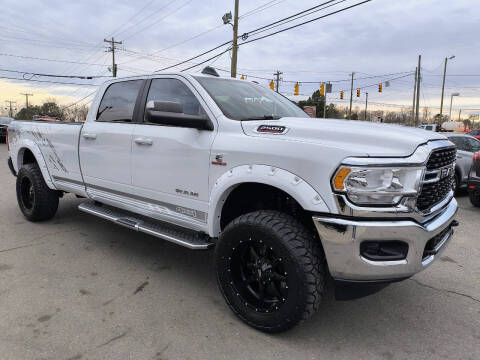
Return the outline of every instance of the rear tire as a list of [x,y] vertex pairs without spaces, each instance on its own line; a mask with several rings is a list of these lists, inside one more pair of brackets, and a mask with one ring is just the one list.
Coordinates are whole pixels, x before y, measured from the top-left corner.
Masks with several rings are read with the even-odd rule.
[[469,195],[470,200],[473,206],[478,207],[480,207],[480,192],[478,191],[474,192],[471,192]]
[[237,217],[226,227],[220,237],[215,250],[215,263],[218,286],[231,310],[245,323],[259,330],[270,333],[282,332],[291,328],[299,322],[308,318],[318,310],[324,291],[326,261],[318,239],[298,221],[290,216],[276,211],[257,211]]
[[16,183],[17,200],[20,208],[23,214],[28,220],[33,222],[42,221],[50,219],[55,215],[58,208],[59,198],[58,192],[47,187],[42,174],[37,164],[34,164],[26,164],[19,170]]

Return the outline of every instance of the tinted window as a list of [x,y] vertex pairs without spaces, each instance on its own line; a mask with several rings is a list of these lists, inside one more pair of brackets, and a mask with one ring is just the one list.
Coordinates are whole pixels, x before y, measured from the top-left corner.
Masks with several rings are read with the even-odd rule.
[[430,126],[426,126],[426,130],[432,130],[433,128],[433,126],[429,125]]
[[175,79],[153,79],[150,88],[148,95],[147,102],[152,101],[157,101],[176,102],[182,104],[183,109],[183,113],[191,115],[197,115],[204,114],[204,111],[199,102],[195,96],[186,85],[179,80]]
[[134,80],[115,83],[109,86],[106,91],[100,104],[97,116],[97,121],[103,121],[128,122],[132,121],[135,104],[140,89],[143,83],[143,80]]

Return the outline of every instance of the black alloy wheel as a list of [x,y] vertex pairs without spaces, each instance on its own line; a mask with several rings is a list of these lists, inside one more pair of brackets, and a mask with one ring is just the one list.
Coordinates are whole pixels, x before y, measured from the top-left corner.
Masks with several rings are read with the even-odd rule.
[[230,259],[228,272],[231,272],[232,281],[232,285],[236,290],[243,303],[247,306],[256,311],[265,313],[277,311],[285,301],[288,295],[287,274],[282,263],[282,258],[275,253],[273,247],[269,247],[260,239],[254,239],[250,238],[240,243],[234,250]]
[[231,222],[223,231],[215,247],[215,267],[217,275],[217,282],[221,292],[232,311],[245,323],[259,330],[270,333],[285,331],[311,316],[318,310],[324,292],[326,261],[318,238],[297,220],[286,214],[277,211],[261,210],[240,216]]

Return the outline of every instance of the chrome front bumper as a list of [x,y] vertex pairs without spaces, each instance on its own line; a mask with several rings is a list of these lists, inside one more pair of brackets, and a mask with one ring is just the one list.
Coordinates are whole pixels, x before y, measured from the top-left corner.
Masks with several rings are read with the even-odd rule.
[[[335,280],[364,281],[386,281],[410,277],[426,268],[440,255],[453,235],[452,223],[457,212],[457,201],[453,198],[441,211],[428,221],[422,224],[411,220],[398,220],[390,219],[380,220],[332,218],[333,217],[314,216],[313,220],[320,237],[326,257],[330,273]],[[406,242],[409,246],[406,259],[391,261],[372,261],[360,256],[360,245],[364,240],[383,241],[397,240]],[[434,254],[424,257],[423,255],[425,247],[428,241],[445,230],[446,228],[450,228],[435,248]]]

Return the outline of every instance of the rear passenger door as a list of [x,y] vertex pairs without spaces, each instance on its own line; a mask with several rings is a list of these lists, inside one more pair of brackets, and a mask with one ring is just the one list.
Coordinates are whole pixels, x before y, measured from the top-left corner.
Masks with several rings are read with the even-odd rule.
[[139,200],[146,206],[155,211],[157,217],[166,220],[184,220],[188,223],[202,223],[206,224],[208,208],[208,189],[210,157],[210,150],[216,131],[216,121],[193,86],[186,80],[179,76],[171,76],[153,79],[147,86],[142,105],[142,111],[150,100],[181,103],[184,113],[194,115],[207,114],[214,124],[215,130],[201,130],[173,125],[162,125],[145,122],[136,126],[134,132],[132,146],[132,182]]
[[146,80],[130,80],[111,84],[106,90],[100,103],[95,121],[89,121],[85,123],[80,136],[80,145],[79,150],[82,175],[87,187],[87,191],[91,197],[101,202],[109,198],[117,197],[123,193],[128,194],[131,189],[131,146],[133,133],[135,125],[135,112],[137,102]]

